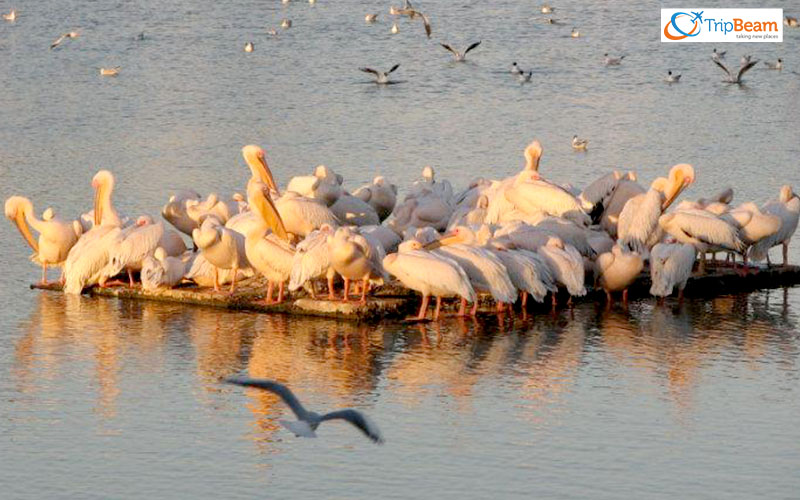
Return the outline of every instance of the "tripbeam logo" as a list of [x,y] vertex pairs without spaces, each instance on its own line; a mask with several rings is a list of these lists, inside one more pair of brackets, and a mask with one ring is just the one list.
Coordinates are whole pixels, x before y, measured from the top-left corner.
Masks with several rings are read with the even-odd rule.
[[783,34],[783,9],[720,9],[684,8],[682,9],[661,9],[661,41],[673,43],[690,42],[782,42]]

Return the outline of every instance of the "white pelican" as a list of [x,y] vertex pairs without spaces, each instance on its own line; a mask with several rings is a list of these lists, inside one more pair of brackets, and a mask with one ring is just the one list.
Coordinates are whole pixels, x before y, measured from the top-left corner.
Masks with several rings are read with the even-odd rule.
[[476,295],[464,270],[452,259],[423,250],[423,246],[418,240],[409,240],[400,244],[398,252],[387,255],[383,260],[383,265],[387,272],[393,275],[406,287],[422,294],[422,301],[417,319],[421,320],[425,318],[431,294],[436,297],[436,308],[434,314],[434,320],[438,320],[441,307],[441,297],[457,296],[470,302],[476,302]]
[[505,191],[505,198],[519,210],[527,214],[543,213],[567,219],[579,225],[588,227],[591,223],[589,216],[585,213],[579,200],[572,194],[562,187],[549,182],[531,177],[526,170],[522,172],[514,182],[512,187]]
[[378,14],[376,13],[374,14],[366,14],[365,17],[365,22],[369,24],[372,23],[373,23],[377,20]]
[[619,66],[624,58],[627,56],[625,55],[620,56],[618,57],[613,57],[608,55],[610,54],[606,53],[604,55],[604,65],[607,66]]
[[595,276],[601,287],[605,290],[609,305],[612,301],[612,292],[622,291],[622,297],[623,303],[627,303],[627,297],[628,287],[634,282],[641,272],[645,263],[640,254],[633,252],[628,252],[618,245],[615,245],[611,251],[599,255],[595,263]]
[[[466,273],[474,289],[479,292],[489,292],[497,303],[498,311],[502,311],[506,304],[512,304],[516,298],[516,290],[502,261],[490,251],[485,248],[478,247],[478,241],[476,233],[472,230],[464,226],[457,226],[450,233],[424,247],[429,250],[433,250],[440,255],[450,258],[459,264]],[[464,315],[466,307],[466,302],[462,297],[462,303],[459,314]],[[473,304],[470,314],[474,316],[477,311],[477,299]]]
[[441,46],[453,54],[454,60],[457,62],[464,62],[466,59],[466,55],[472,50],[478,47],[481,43],[481,41],[473,43],[466,48],[462,53],[458,51],[448,44],[444,43],[440,43]]
[[191,200],[200,202],[201,198],[199,194],[192,190],[184,190],[176,193],[170,196],[168,203],[163,206],[161,213],[164,218],[177,229],[181,232],[190,236],[193,230],[198,226],[197,222],[190,217],[187,212],[187,201]]
[[386,253],[394,252],[402,241],[402,238],[394,231],[390,228],[384,225],[370,225],[358,227],[358,232],[369,240],[377,244],[379,243]]
[[643,255],[656,243],[661,239],[658,221],[662,213],[669,207],[685,188],[695,181],[694,168],[687,164],[679,164],[671,168],[668,179],[659,177],[652,183],[650,188],[646,193],[629,199],[619,216],[617,230],[617,234],[622,247]]
[[[79,222],[75,221],[71,224],[55,218],[52,209],[48,209],[42,214],[42,219],[37,219],[32,202],[26,198],[19,196],[13,196],[5,201],[5,216],[14,223],[25,240],[34,251],[31,260],[42,266],[42,275],[41,284],[47,284],[47,266],[61,267],[66,260],[70,250],[77,241],[82,232],[82,228]],[[29,226],[39,233],[38,239],[34,238],[30,230]]]
[[254,45],[253,43],[248,41],[245,45],[244,47],[244,51],[247,53],[250,53],[254,51]]
[[[778,233],[781,227],[781,219],[777,216],[762,212],[756,204],[751,202],[747,202],[721,215],[719,217],[737,226],[739,230],[739,236],[744,246],[744,250],[742,253],[745,270],[747,269],[748,259],[748,249],[755,244]],[[735,253],[734,256],[734,268],[735,266]]]
[[536,252],[541,247],[548,244],[552,240],[560,239],[552,232],[546,229],[536,227],[524,222],[517,221],[505,225],[494,232],[494,240],[505,244],[509,244],[515,248]]
[[579,138],[577,135],[574,135],[571,142],[572,148],[577,151],[586,151],[588,147],[588,140]]
[[594,257],[594,253],[592,247],[589,243],[588,239],[592,232],[587,228],[579,226],[569,220],[557,217],[548,216],[534,224],[534,228],[547,231],[559,239],[577,249],[580,254],[586,257]]
[[776,62],[770,61],[765,61],[765,65],[766,65],[768,69],[775,70],[782,70],[783,66],[782,58],[778,58]]
[[618,170],[614,171],[604,175],[591,183],[582,191],[578,197],[580,203],[583,208],[589,215],[593,223],[597,223],[600,219],[605,209],[608,205],[623,176]]
[[763,239],[752,246],[750,252],[750,259],[757,261],[767,259],[768,266],[770,264],[768,251],[774,246],[783,245],[783,264],[788,266],[788,249],[790,241],[797,228],[800,215],[800,199],[788,184],[781,187],[778,199],[766,203],[762,208],[763,213],[778,216],[781,222],[779,231],[773,235]]
[[274,202],[287,231],[292,234],[299,237],[305,237],[312,231],[319,228],[324,224],[336,227],[340,224],[335,215],[320,201],[304,197],[288,190],[285,194]]
[[738,71],[735,75],[723,64],[718,60],[715,59],[712,61],[726,73],[726,79],[722,81],[725,83],[738,84],[742,84],[742,77],[745,73],[756,65],[760,61],[756,60],[752,60],[742,64]]
[[[585,277],[584,262],[582,256],[575,248],[557,239],[538,249],[538,254],[544,258],[552,270],[557,282],[565,286],[570,296],[583,296],[587,293],[584,283]],[[556,294],[552,294],[553,305],[556,305]]]
[[154,223],[150,217],[144,216],[138,218],[135,225],[119,230],[112,239],[108,250],[109,260],[102,274],[100,281],[102,285],[105,279],[115,276],[124,270],[127,272],[130,287],[134,286],[133,272],[141,270],[143,260],[158,248],[164,233],[164,226],[162,222]]
[[3,19],[9,22],[13,22],[15,21],[17,17],[17,13],[15,9],[12,9],[9,13],[5,14],[2,15]]
[[447,226],[448,230],[460,225],[471,226],[483,224],[485,220],[489,203],[489,198],[485,195],[480,195],[477,199],[475,206],[471,208],[468,206],[457,208],[452,214]]
[[398,233],[409,227],[425,227],[429,226],[439,230],[445,230],[453,210],[448,200],[446,191],[436,190],[435,185],[430,188],[422,187],[408,196],[404,202],[396,206],[393,215],[388,224]]
[[652,284],[649,294],[662,298],[671,294],[674,288],[678,286],[678,298],[682,301],[684,289],[688,280],[691,275],[697,252],[693,244],[669,242],[671,243],[659,243],[652,248],[650,255],[650,271]]
[[335,174],[327,167],[323,165],[319,165],[312,175],[302,176],[296,176],[292,178],[287,186],[286,190],[291,191],[306,197],[322,201],[328,207],[332,206],[344,193],[340,183],[337,178],[337,174]]
[[225,285],[234,281],[234,275],[237,281],[254,275],[252,268],[238,269],[235,274],[231,269],[219,269],[211,264],[200,251],[195,252],[187,253],[189,258],[184,258],[187,271],[184,276],[184,278],[193,282],[202,287],[212,287],[217,283],[221,285]]
[[302,241],[297,244],[293,258],[289,284],[289,291],[295,291],[309,282],[309,291],[312,298],[316,298],[314,288],[313,280],[325,278],[327,282],[329,300],[335,300],[334,287],[335,271],[331,264],[331,256],[327,241],[327,237],[334,235],[334,227],[325,224],[318,229],[313,231]]
[[155,290],[159,288],[171,288],[179,284],[183,279],[186,269],[186,264],[181,258],[169,256],[163,247],[157,247],[152,256],[146,257],[142,263],[142,267],[140,276],[143,290]]
[[368,67],[358,68],[363,72],[370,73],[375,76],[375,83],[380,84],[386,84],[390,83],[389,75],[395,71],[399,68],[399,64],[396,64],[389,69],[389,70],[385,72],[376,70]]
[[343,193],[334,204],[330,206],[330,210],[343,225],[353,225],[358,226],[375,225],[380,224],[380,219],[374,208],[368,203],[348,193]]
[[53,49],[59,46],[64,40],[77,38],[80,34],[76,31],[71,31],[73,32],[69,32],[62,35],[51,44],[50,49]]
[[353,195],[370,204],[378,215],[381,221],[385,220],[392,213],[397,201],[397,186],[389,182],[382,176],[376,176],[371,184],[363,186],[352,193]]
[[282,303],[284,296],[284,287],[292,272],[292,260],[294,256],[294,250],[289,244],[288,240],[289,236],[277,211],[269,196],[269,189],[267,185],[257,182],[253,182],[248,185],[248,203],[260,217],[260,226],[250,230],[245,239],[245,253],[252,268],[264,276],[268,281],[268,288],[265,302],[271,305],[274,286],[277,282],[279,288],[276,303]]
[[[514,286],[520,291],[522,308],[526,308],[528,293],[538,302],[542,302],[548,292],[557,293],[557,288],[554,275],[547,262],[537,253],[527,250],[513,248],[499,240],[490,240],[488,246],[503,263]],[[486,232],[487,226],[483,226],[479,232]]]
[[680,79],[682,75],[680,74],[675,74],[670,70],[668,70],[666,78],[665,77],[666,82],[671,84],[674,83],[679,83]]
[[100,68],[99,72],[101,76],[118,76],[121,70],[121,66],[116,66],[118,67],[106,68]]
[[[691,211],[680,211],[668,213],[659,217],[659,225],[664,231],[672,236],[679,242],[692,244],[703,257],[707,251],[718,248],[739,253],[743,245],[739,237],[737,227],[707,212],[694,210]],[[704,264],[701,260],[701,270],[705,269]]]
[[239,233],[224,227],[216,217],[208,216],[203,221],[200,227],[194,230],[192,237],[194,242],[200,250],[207,261],[214,266],[214,290],[220,292],[219,269],[229,269],[232,273],[232,279],[229,293],[234,293],[239,269],[250,268],[245,251],[245,238]]
[[199,201],[191,199],[184,202],[187,216],[195,223],[196,227],[199,227],[199,221],[209,215],[212,215],[223,223],[226,223],[230,219],[239,213],[240,208],[238,202],[231,200],[226,201],[220,199],[216,193],[210,193],[206,199],[207,200]]
[[329,236],[327,240],[331,257],[331,264],[336,272],[341,275],[344,281],[343,302],[349,301],[350,280],[362,280],[361,298],[360,303],[366,304],[366,294],[371,280],[383,280],[384,272],[382,265],[382,260],[384,256],[380,250],[371,245],[365,237],[356,233],[349,228],[338,228],[333,236]]
[[638,195],[647,192],[637,181],[635,172],[629,172],[620,179],[600,217],[601,227],[608,232],[610,236],[617,237],[617,223],[619,215],[623,209],[628,200]]

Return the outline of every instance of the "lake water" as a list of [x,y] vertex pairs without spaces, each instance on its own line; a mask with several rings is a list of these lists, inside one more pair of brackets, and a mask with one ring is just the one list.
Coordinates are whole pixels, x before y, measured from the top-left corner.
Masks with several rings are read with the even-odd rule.
[[[415,325],[387,322],[374,326],[69,296],[28,290],[39,271],[26,260],[29,251],[10,223],[0,225],[3,312],[0,316],[0,486],[3,498],[254,498],[506,498],[510,497],[791,498],[800,490],[800,386],[798,318],[800,287],[656,306],[652,300],[634,301],[628,310],[586,304],[552,315]],[[727,44],[728,63],[736,67],[741,53],[786,63],[782,72],[753,68],[742,87],[720,84],[722,72],[709,61],[710,44],[670,45],[658,43],[659,2],[574,1],[554,3],[561,25],[546,25],[531,1],[419,2],[433,23],[434,40],[425,39],[420,22],[399,21],[400,33],[391,36],[387,2],[346,0],[307,2],[89,2],[44,0],[0,5],[0,10],[19,9],[18,21],[0,25],[0,195],[28,195],[39,211],[51,205],[65,218],[91,208],[90,178],[98,168],[110,168],[118,178],[115,203],[124,214],[157,213],[172,190],[190,186],[203,193],[242,191],[249,174],[239,154],[242,144],[260,143],[280,184],[322,162],[344,175],[351,189],[381,174],[406,187],[427,163],[459,187],[475,176],[506,177],[523,166],[522,148],[535,137],[544,143],[543,176],[581,186],[614,168],[635,169],[646,183],[681,161],[694,164],[698,180],[683,196],[699,197],[733,184],[737,201],[766,201],[786,182],[800,188],[799,30],[786,29],[783,44]],[[388,443],[378,448],[344,424],[324,424],[316,440],[297,440],[276,423],[289,413],[274,397],[219,384],[218,379],[244,371],[288,382],[309,406],[322,410],[351,405],[364,410],[381,426]],[[397,62],[397,85],[377,87],[357,67],[387,68]],[[438,41],[463,46],[482,39],[465,64],[453,64]],[[533,69],[533,82],[522,86],[506,71],[512,61]],[[591,139],[588,154],[574,153],[569,145],[573,133]],[[79,28],[81,37],[48,51],[58,34]],[[628,54],[621,68],[603,68],[604,53]],[[265,32],[287,17],[295,26],[273,38]],[[662,81],[668,68],[683,74],[681,84],[669,86]],[[122,65],[118,78],[99,77],[98,69]],[[367,12],[382,13],[374,26],[363,23]],[[800,263],[800,247],[793,245],[789,257]],[[247,40],[256,43],[251,55],[241,50]],[[573,25],[586,37],[569,38]]]

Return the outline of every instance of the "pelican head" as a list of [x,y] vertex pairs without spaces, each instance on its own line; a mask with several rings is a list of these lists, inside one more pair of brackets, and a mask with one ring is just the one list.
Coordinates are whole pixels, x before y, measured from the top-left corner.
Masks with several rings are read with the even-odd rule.
[[434,169],[430,166],[425,166],[422,171],[422,177],[426,180],[430,182],[434,182],[434,175],[435,177]]
[[279,194],[278,187],[274,180],[265,158],[265,151],[260,147],[256,145],[247,145],[242,148],[242,154],[246,162],[252,173],[252,178],[260,181],[267,185],[272,190]]
[[38,253],[38,243],[32,234],[26,220],[27,215],[33,213],[33,206],[30,200],[21,196],[12,196],[5,201],[5,216],[15,224],[20,233],[32,249]]
[[694,168],[688,164],[679,164],[672,167],[669,174],[669,184],[665,193],[666,198],[662,206],[662,211],[667,209],[681,193],[685,189],[694,182],[695,178]]
[[439,239],[432,242],[425,246],[426,249],[435,249],[444,246],[462,243],[468,245],[477,244],[477,235],[473,230],[465,226],[456,226],[453,230],[443,236]]
[[102,223],[104,211],[111,206],[111,197],[115,182],[113,174],[107,170],[99,170],[92,179],[91,185],[95,191],[94,202],[94,223],[97,227]]
[[158,247],[154,252],[154,256],[156,260],[163,262],[166,258],[167,254],[164,248],[162,247]]
[[252,207],[255,212],[259,214],[266,225],[274,234],[285,240],[289,240],[288,235],[283,222],[276,208],[269,195],[269,189],[267,185],[259,181],[255,181],[248,184],[248,204]]
[[789,202],[793,197],[797,196],[793,191],[792,187],[789,185],[783,185],[780,190],[779,200],[783,203]]
[[525,148],[524,152],[526,163],[525,170],[538,171],[540,159],[543,152],[543,148],[538,140],[535,140]]
[[49,207],[43,211],[42,216],[42,220],[48,221],[52,220],[55,216],[55,213],[52,207]]
[[415,239],[410,239],[401,243],[398,247],[398,252],[412,251],[417,250],[421,250],[424,248],[421,242]]

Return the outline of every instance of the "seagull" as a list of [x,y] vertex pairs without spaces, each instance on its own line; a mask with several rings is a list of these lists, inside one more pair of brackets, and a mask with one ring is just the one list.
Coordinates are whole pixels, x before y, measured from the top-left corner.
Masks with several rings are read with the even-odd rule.
[[15,21],[17,16],[16,14],[16,10],[12,9],[8,14],[4,14],[2,15],[3,19],[10,22],[14,22]]
[[668,74],[665,80],[669,83],[677,83],[679,82],[682,75],[680,74],[673,74],[671,70],[668,70]]
[[399,29],[396,22],[392,25],[391,29],[391,33],[393,34],[397,34],[399,31]]
[[526,74],[524,71],[520,71],[518,75],[518,79],[520,83],[524,84],[530,82],[532,77],[532,71],[528,71]]
[[553,13],[555,9],[550,6],[551,5],[546,4],[541,7],[541,13],[544,14],[549,14]]
[[571,33],[571,37],[574,38],[579,38],[581,35],[578,29],[574,27],[573,26]]
[[244,51],[248,53],[249,53],[254,51],[254,44],[251,42],[247,42],[244,47]]
[[378,14],[376,13],[374,14],[369,14],[365,15],[365,22],[368,23],[374,23],[377,19]]
[[389,84],[389,75],[396,70],[399,66],[399,64],[395,64],[389,71],[385,72],[378,71],[374,69],[365,67],[359,69],[364,72],[371,73],[376,77],[375,83],[382,84]]
[[254,387],[271,392],[279,396],[290,408],[298,419],[297,421],[279,420],[279,423],[299,437],[316,437],[316,429],[322,422],[337,419],[345,420],[356,427],[376,444],[383,444],[384,440],[377,426],[362,413],[354,409],[344,409],[331,412],[322,415],[306,410],[288,387],[275,381],[242,377],[235,377],[225,380],[229,383],[246,387]]
[[292,27],[292,21],[289,19],[283,19],[281,22],[281,28],[287,29]]
[[431,38],[432,30],[431,25],[428,17],[424,14],[420,14],[423,23],[427,38]]
[[785,16],[784,23],[787,26],[792,27],[796,27],[800,26],[800,25],[797,18],[789,16]]
[[76,31],[71,31],[73,32],[66,33],[62,35],[55,41],[51,44],[50,48],[53,49],[57,47],[66,39],[73,39],[78,37],[79,33]]
[[753,60],[742,66],[741,67],[735,77],[721,62],[715,60],[714,63],[722,69],[727,75],[727,80],[724,80],[725,83],[741,84],[742,83],[741,79],[742,75],[757,64],[759,60]]
[[517,62],[513,62],[511,66],[510,72],[513,74],[518,74],[522,73],[522,71],[518,65]]
[[272,36],[278,36],[278,32],[276,29],[272,28],[267,31],[267,35],[268,34]]
[[616,66],[620,65],[622,61],[626,56],[627,55],[623,55],[619,57],[612,57],[607,53],[605,53],[604,56],[605,57],[604,61],[604,65],[607,66]]
[[549,18],[544,18],[543,20],[545,24],[555,25],[559,25],[562,24],[559,20],[551,17]]
[[727,51],[720,51],[719,53],[715,47],[712,52],[712,59],[718,61],[724,58],[726,54]]
[[588,139],[581,139],[575,134],[572,139],[572,147],[577,151],[586,151],[588,146]]
[[776,70],[782,70],[783,66],[782,58],[778,58],[776,62],[769,61],[765,61],[765,65],[769,68],[767,69]]
[[481,40],[468,46],[464,52],[459,52],[453,48],[449,45],[444,43],[440,43],[440,45],[449,51],[454,55],[455,61],[460,62],[466,61],[465,60],[467,53],[479,46],[481,44]]
[[117,76],[122,68],[119,66],[116,67],[110,68],[100,68],[100,75],[103,76]]

